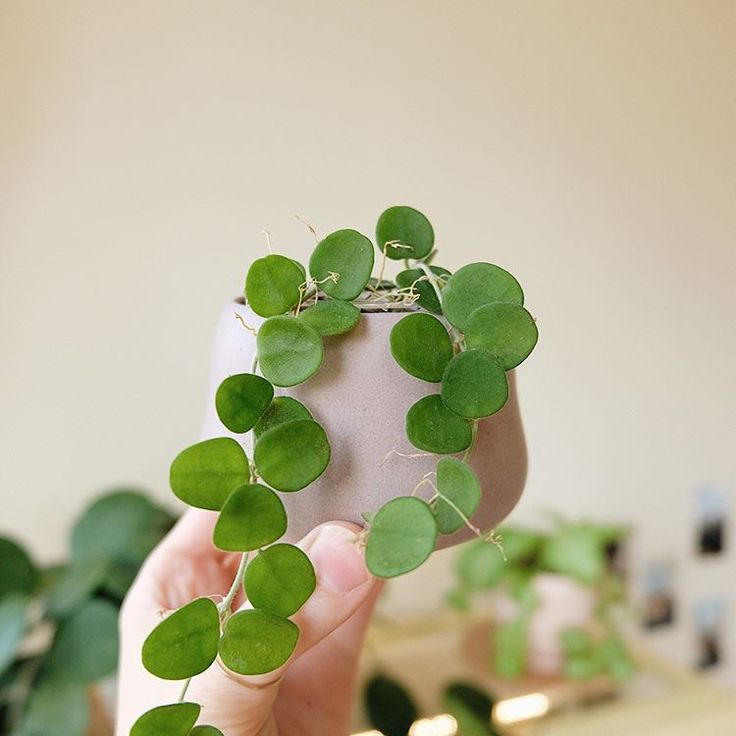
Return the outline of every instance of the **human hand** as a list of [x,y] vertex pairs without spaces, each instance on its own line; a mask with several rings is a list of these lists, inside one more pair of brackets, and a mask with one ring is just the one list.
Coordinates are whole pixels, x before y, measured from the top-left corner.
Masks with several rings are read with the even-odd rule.
[[[218,727],[226,736],[346,736],[349,732],[361,644],[382,584],[370,576],[354,539],[358,527],[343,522],[320,525],[297,544],[310,556],[317,576],[317,589],[293,619],[301,629],[300,641],[289,663],[267,675],[243,676],[227,671],[218,661],[191,682],[185,700],[202,704],[200,722]],[[160,620],[163,611],[172,611],[200,596],[224,597],[233,581],[241,555],[219,551],[211,542],[216,515],[195,509],[188,511],[147,560],[126,599],[120,618],[121,639],[116,736],[128,736],[132,724],[145,710],[178,700],[183,684],[160,680],[146,671],[141,662],[141,648],[146,637]],[[236,608],[248,606],[241,593],[234,603]]]

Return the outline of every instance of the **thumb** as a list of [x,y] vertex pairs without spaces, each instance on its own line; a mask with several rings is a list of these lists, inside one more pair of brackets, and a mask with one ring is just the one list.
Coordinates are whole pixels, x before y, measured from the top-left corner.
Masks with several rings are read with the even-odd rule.
[[[192,681],[188,698],[202,704],[201,722],[216,726],[230,736],[264,736],[276,733],[272,709],[281,681],[290,667],[305,653],[336,630],[376,593],[380,583],[369,574],[361,551],[355,543],[355,536],[360,527],[346,523],[334,522],[321,525],[308,534],[298,545],[308,554],[315,568],[317,583],[314,593],[293,619],[300,629],[300,639],[294,654],[288,663],[271,673],[255,676],[245,676],[230,672],[218,661],[206,672]],[[247,601],[242,608],[250,607]]]

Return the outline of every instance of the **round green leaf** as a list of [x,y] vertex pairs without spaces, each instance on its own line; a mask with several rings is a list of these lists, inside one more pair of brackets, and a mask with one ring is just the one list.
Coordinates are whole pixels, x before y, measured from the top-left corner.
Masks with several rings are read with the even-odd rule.
[[319,301],[299,314],[299,318],[309,325],[322,336],[331,336],[345,333],[353,329],[358,323],[361,311],[350,302],[337,300]]
[[224,736],[220,730],[212,726],[208,725],[197,726],[191,730],[188,736]]
[[565,526],[549,539],[542,549],[540,561],[544,568],[549,571],[561,573],[573,578],[586,585],[592,585],[598,580],[605,570],[605,549],[598,530],[588,524],[580,523]]
[[253,374],[246,373],[229,376],[221,383],[216,393],[215,402],[217,414],[225,427],[234,433],[244,433],[251,430],[270,405],[274,393],[272,384],[263,378]]
[[[359,296],[369,281],[374,263],[374,251],[371,241],[356,230],[344,229],[330,234],[318,244],[310,260],[309,269],[312,277],[324,293],[335,299],[352,300]],[[339,274],[335,282],[330,278],[330,274]]]
[[117,565],[133,571],[133,576],[140,565],[160,539],[172,525],[174,520],[170,513],[154,505],[142,493],[132,490],[119,490],[107,494],[95,500],[86,510],[73,527],[71,542],[73,562],[81,564],[94,563],[101,559],[111,561],[110,574],[117,574]]
[[46,736],[51,733],[55,736],[78,736],[87,732],[90,720],[90,706],[89,695],[84,685],[60,680],[43,680],[33,687],[24,715],[19,736]]
[[438,532],[436,519],[429,506],[421,499],[414,497],[399,497],[389,501],[380,508],[371,522],[366,551],[366,565],[373,575],[384,578],[393,577],[409,572],[423,563],[434,549]]
[[[376,239],[379,251],[383,252],[385,248],[388,257],[395,260],[406,259],[423,259],[431,252],[434,244],[434,231],[428,219],[419,211],[407,206],[393,206],[384,211],[379,218],[376,228]],[[385,245],[393,241],[398,241],[397,245]]]
[[209,598],[199,598],[180,608],[159,623],[144,642],[142,650],[142,661],[148,671],[160,678],[170,680],[182,680],[204,672],[214,661],[217,655],[220,632],[218,608]]
[[145,713],[136,721],[131,730],[130,736],[189,736],[192,729],[201,711],[201,706],[195,703],[181,702],[154,708]]
[[0,676],[13,661],[24,636],[26,621],[26,613],[28,605],[28,599],[24,596],[12,592],[0,601]]
[[228,551],[250,551],[272,543],[285,533],[287,526],[286,512],[280,498],[270,489],[258,484],[249,484],[236,489],[225,502],[216,524],[213,536],[214,543],[218,548]]
[[[420,269],[408,269],[399,273],[396,277],[396,283],[399,288],[404,289],[408,289],[413,286],[414,292],[418,295],[417,304],[421,307],[437,314],[442,314],[442,308],[434,287],[429,281],[424,271]],[[449,271],[441,267],[429,267],[433,273],[444,281],[451,275]]]
[[231,438],[216,438],[200,442],[182,451],[173,461],[170,472],[170,485],[175,495],[189,505],[210,510],[219,510],[233,490],[247,482],[249,475],[249,467],[248,460],[243,449],[238,442]]
[[22,547],[9,538],[0,537],[0,559],[2,563],[0,567],[0,597],[12,592],[29,594],[33,592],[39,580],[39,575],[38,571],[28,555]]
[[471,349],[458,354],[449,362],[442,378],[441,397],[446,406],[455,413],[461,416],[473,419],[489,416],[502,408],[508,399],[508,384],[505,372],[498,360],[487,351],[479,349]]
[[468,347],[485,349],[497,358],[505,370],[510,370],[525,360],[536,345],[538,334],[536,323],[530,313],[521,305],[505,303],[494,303],[477,308],[467,320],[465,331],[465,339]]
[[72,612],[84,601],[89,598],[96,589],[102,586],[107,577],[111,564],[106,558],[93,558],[74,563],[66,568],[49,589],[46,602],[50,614],[55,617],[65,616]]
[[428,382],[440,382],[446,366],[453,356],[452,342],[446,328],[437,318],[425,313],[414,313],[404,317],[391,328],[390,345],[392,354],[397,363],[412,376]]
[[451,504],[458,508],[468,520],[477,510],[481,497],[481,486],[476,474],[468,464],[453,458],[443,458],[438,461],[436,473],[437,488],[442,495],[437,501],[435,511],[439,531],[443,534],[452,534],[462,527],[465,521]]
[[257,351],[261,370],[266,379],[276,386],[285,387],[293,386],[305,381],[319,369],[323,359],[323,346],[321,336],[304,321],[291,317],[273,317],[265,322],[259,329],[257,337]]
[[451,454],[463,451],[469,447],[472,441],[472,429],[469,421],[459,416],[446,407],[439,395],[429,395],[416,402],[409,410],[406,417],[406,430],[407,436],[411,443],[419,449],[438,454]]
[[457,328],[464,331],[469,317],[479,307],[496,302],[503,302],[523,305],[524,296],[520,284],[510,273],[495,265],[487,263],[473,263],[463,267],[450,276],[443,290],[443,311],[448,320]]
[[259,316],[268,317],[283,314],[298,304],[300,297],[300,286],[304,283],[305,279],[299,266],[295,261],[284,256],[271,254],[253,262],[249,269],[246,279],[245,288],[245,296],[248,304]]
[[259,475],[271,486],[280,491],[298,491],[310,484],[322,474],[329,464],[331,452],[329,441],[323,427],[313,420],[295,420],[280,424],[268,430],[257,441],[254,452],[254,461]]
[[299,629],[292,621],[267,611],[257,610],[245,610],[235,614],[229,619],[220,642],[219,651],[222,662],[231,670],[242,675],[256,675],[271,672],[287,662],[296,647],[299,637]]
[[369,720],[372,726],[385,736],[406,736],[414,722],[419,717],[419,712],[411,696],[403,686],[391,678],[379,674],[370,679],[365,687],[365,704]]
[[255,426],[253,431],[256,439],[273,427],[279,424],[299,419],[311,419],[313,418],[309,410],[300,402],[292,397],[284,396],[280,396],[274,398],[269,407]]
[[281,616],[288,617],[297,612],[312,594],[316,586],[315,572],[309,557],[298,547],[288,544],[276,544],[260,552],[256,558],[248,564],[245,575],[245,590],[249,601],[255,608],[266,610]]
[[49,655],[47,672],[56,679],[63,679],[77,683],[89,683],[111,674],[116,669],[118,650],[118,611],[116,606],[102,599],[93,599],[81,607],[69,618],[64,621],[58,630]]

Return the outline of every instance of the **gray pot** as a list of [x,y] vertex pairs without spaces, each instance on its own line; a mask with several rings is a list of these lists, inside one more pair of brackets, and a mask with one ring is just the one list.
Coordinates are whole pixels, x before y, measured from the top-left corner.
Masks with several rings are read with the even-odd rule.
[[[396,364],[389,349],[389,334],[394,324],[405,315],[394,312],[370,312],[362,314],[359,324],[350,334],[325,339],[325,360],[318,373],[306,383],[290,389],[277,389],[277,394],[290,395],[304,403],[326,430],[332,447],[332,460],[326,472],[313,484],[298,493],[281,493],[289,518],[288,541],[297,541],[315,526],[326,521],[343,520],[363,525],[362,512],[374,512],[393,497],[410,494],[422,477],[435,469],[436,456],[406,457],[396,454],[415,455],[419,452],[408,441],[405,434],[405,414],[416,400],[440,388],[411,377]],[[514,508],[522,492],[526,474],[526,450],[512,375],[511,394],[507,405],[495,415],[480,422],[478,436],[470,462],[483,484],[483,501],[472,522],[483,529],[493,528]],[[235,436],[252,458],[251,436],[233,435],[220,423],[214,408],[214,394],[222,380],[232,374],[250,372],[256,348],[255,338],[236,318],[236,314],[255,329],[264,321],[243,304],[232,302],[223,310],[214,339],[210,383],[202,439],[223,436]],[[440,539],[440,548],[468,540],[474,534],[467,528]],[[431,487],[425,486],[422,497],[431,496]]]

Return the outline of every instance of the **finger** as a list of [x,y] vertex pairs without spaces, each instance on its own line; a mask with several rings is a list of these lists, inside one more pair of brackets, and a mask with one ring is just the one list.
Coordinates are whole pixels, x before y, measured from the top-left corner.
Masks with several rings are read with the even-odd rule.
[[[299,545],[311,558],[316,572],[317,586],[312,596],[293,619],[299,626],[301,632],[300,641],[290,662],[298,662],[299,658],[336,630],[375,594],[380,584],[367,571],[362,554],[354,542],[358,527],[344,523],[330,523],[318,527],[305,537]],[[272,708],[279,684],[289,667],[290,663],[267,675],[244,676],[229,672],[218,662],[191,684],[190,693],[193,700],[203,704],[201,721],[213,725],[234,736],[261,736],[274,728]]]

